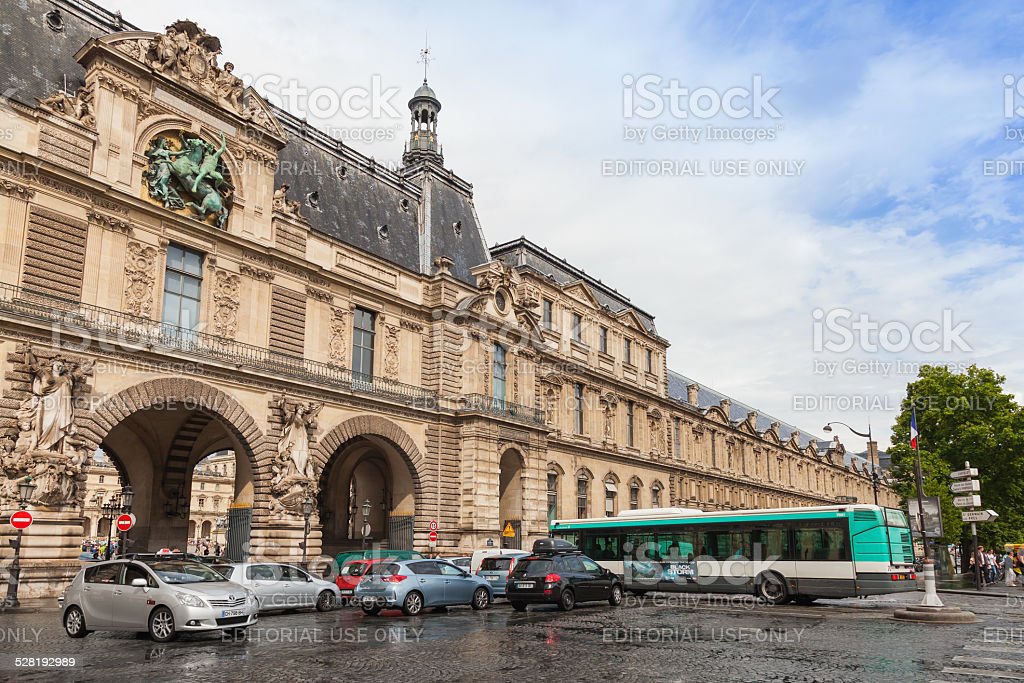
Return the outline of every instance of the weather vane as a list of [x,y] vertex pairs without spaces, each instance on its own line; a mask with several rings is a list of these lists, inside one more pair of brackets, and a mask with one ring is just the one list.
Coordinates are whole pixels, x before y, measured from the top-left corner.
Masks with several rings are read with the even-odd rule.
[[428,37],[425,33],[425,42],[424,46],[420,51],[420,56],[418,61],[424,64],[424,82],[426,82],[429,62],[433,59],[431,56],[431,51],[429,45]]

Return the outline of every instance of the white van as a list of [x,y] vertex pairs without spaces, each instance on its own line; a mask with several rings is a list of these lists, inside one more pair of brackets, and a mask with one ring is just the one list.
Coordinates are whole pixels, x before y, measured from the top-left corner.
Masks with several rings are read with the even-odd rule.
[[482,560],[487,557],[507,555],[522,556],[524,551],[512,548],[486,548],[488,549],[475,550],[472,554],[469,572],[476,575],[481,566]]

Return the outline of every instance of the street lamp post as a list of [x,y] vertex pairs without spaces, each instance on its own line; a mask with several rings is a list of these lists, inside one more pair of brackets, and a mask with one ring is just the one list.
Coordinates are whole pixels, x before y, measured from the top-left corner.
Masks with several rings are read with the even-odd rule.
[[302,545],[302,563],[304,567],[307,560],[307,554],[308,538],[310,530],[310,519],[313,509],[313,500],[308,494],[303,501],[302,506],[302,512],[304,519],[304,533]]
[[[4,605],[10,607],[18,607],[20,603],[17,596],[20,580],[20,553],[23,537],[23,529],[18,528],[16,539],[10,541],[14,551],[12,563],[9,570],[8,589]],[[27,477],[18,485],[19,501],[19,510],[25,510],[36,487],[31,481],[31,477]]]
[[[120,514],[127,514],[131,512],[134,496],[133,488],[129,485],[125,485],[122,489],[121,496],[121,501]],[[120,555],[122,559],[125,557],[127,546],[127,532],[120,532]]]
[[362,548],[365,550],[367,542],[371,529],[369,523],[369,518],[371,507],[370,501],[366,498],[362,506],[363,523],[361,531],[362,531]]
[[832,431],[831,424],[838,424],[843,426],[856,435],[868,439],[867,445],[869,460],[871,464],[872,476],[872,485],[874,505],[878,506],[878,495],[880,484],[880,478],[878,471],[877,444],[873,439],[871,433],[871,428],[869,423],[867,433],[863,433],[854,429],[844,422],[836,421],[826,423],[822,430],[829,433]]
[[112,555],[111,542],[112,536],[111,536],[114,513],[118,506],[117,505],[112,498],[102,505],[103,517],[108,523],[108,528],[107,541],[104,552],[104,560],[110,560]]

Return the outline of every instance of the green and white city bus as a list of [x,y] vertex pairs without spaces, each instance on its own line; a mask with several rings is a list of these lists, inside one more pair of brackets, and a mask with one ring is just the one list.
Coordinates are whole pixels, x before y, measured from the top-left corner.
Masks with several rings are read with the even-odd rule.
[[914,555],[906,514],[897,509],[860,504],[809,507],[705,512],[693,509],[669,508],[625,511],[614,517],[552,521],[551,535],[577,544],[582,552],[623,577],[627,589],[639,594],[648,591],[675,591],[729,593],[752,593],[773,604],[794,600],[805,603],[819,597],[847,597],[915,590]]

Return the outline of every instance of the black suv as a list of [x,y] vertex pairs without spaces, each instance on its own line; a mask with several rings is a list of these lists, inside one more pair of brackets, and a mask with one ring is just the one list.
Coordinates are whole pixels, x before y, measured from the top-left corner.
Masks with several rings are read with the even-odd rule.
[[506,596],[516,611],[524,611],[529,603],[556,604],[563,610],[571,610],[577,602],[596,601],[607,601],[613,606],[621,605],[623,597],[623,588],[621,580],[616,574],[598,565],[595,561],[579,552],[573,544],[557,539],[540,539],[534,545],[532,555],[519,559],[506,585]]

